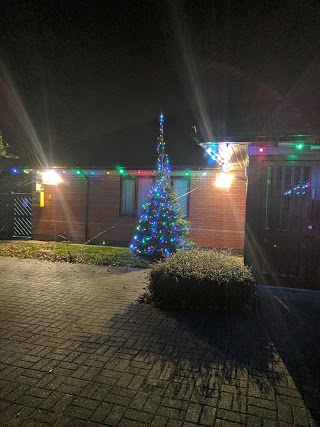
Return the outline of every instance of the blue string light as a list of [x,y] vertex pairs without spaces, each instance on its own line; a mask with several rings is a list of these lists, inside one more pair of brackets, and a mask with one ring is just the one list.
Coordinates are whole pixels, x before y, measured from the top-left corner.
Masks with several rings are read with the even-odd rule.
[[156,182],[149,192],[147,202],[143,204],[140,216],[134,237],[130,247],[133,252],[151,259],[159,259],[170,255],[180,249],[190,245],[185,237],[188,232],[188,225],[178,204],[173,190],[171,186],[169,159],[165,151],[164,132],[164,118],[161,113],[159,121],[160,128],[157,146],[157,163]]

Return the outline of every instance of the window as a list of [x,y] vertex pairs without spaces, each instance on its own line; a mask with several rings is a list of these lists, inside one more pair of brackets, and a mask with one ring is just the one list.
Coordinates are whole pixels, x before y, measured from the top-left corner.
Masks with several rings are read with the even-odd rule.
[[189,194],[187,194],[189,191],[189,179],[177,177],[172,179],[172,185],[174,189],[177,199],[178,202],[181,208],[181,209],[185,216],[188,216],[189,212]]
[[143,204],[146,200],[150,189],[154,182],[154,177],[123,177],[121,180],[121,207],[120,211],[121,215],[133,215],[140,212]]
[[[120,211],[121,215],[132,215],[139,214],[143,204],[147,199],[149,191],[154,184],[155,178],[153,177],[122,177],[121,182],[121,207]],[[188,217],[189,211],[189,179],[181,177],[172,177],[171,183],[183,213]]]
[[150,177],[139,177],[138,180],[137,203],[137,207],[138,215],[140,212],[143,204],[147,199],[148,194],[150,190],[154,183],[154,178]]
[[268,172],[266,203],[265,228],[272,230],[295,230],[306,229],[308,222],[308,214],[310,195],[310,177],[311,171],[310,167],[302,166],[290,166],[268,167],[267,174]]
[[121,179],[121,207],[120,211],[121,215],[127,215],[134,214],[135,212],[135,179],[130,177],[126,177]]

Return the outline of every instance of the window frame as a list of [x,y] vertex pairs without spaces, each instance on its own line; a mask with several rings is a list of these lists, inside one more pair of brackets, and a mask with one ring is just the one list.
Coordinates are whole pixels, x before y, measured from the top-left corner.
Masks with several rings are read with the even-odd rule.
[[[174,181],[186,181],[188,185],[187,185],[186,204],[186,210],[185,217],[188,218],[189,218],[190,212],[190,177],[182,176],[178,175],[176,176],[171,176],[171,186],[175,191],[174,186]],[[179,205],[179,198],[177,201]]]
[[[139,213],[138,201],[139,197],[139,179],[151,179],[153,186],[156,180],[156,176],[152,174],[148,175],[141,175],[143,176],[136,175],[132,175],[122,176],[120,180],[120,199],[119,216],[133,216],[138,217]],[[123,191],[124,186],[123,184],[124,180],[130,180],[134,181],[134,194],[133,213],[123,213]],[[171,188],[175,191],[174,186],[174,181],[183,181],[187,182],[187,186],[186,203],[186,212],[185,214],[186,218],[189,218],[190,212],[190,177],[186,177],[180,175],[170,176],[170,184]],[[179,204],[179,199],[177,201]]]
[[[130,175],[128,176],[124,176],[120,177],[120,201],[119,212],[119,216],[132,216],[136,215],[137,208],[136,207],[136,177],[134,176]],[[123,201],[124,181],[126,180],[130,181],[128,180],[134,181],[134,194],[133,211],[134,212],[130,213],[123,212]]]

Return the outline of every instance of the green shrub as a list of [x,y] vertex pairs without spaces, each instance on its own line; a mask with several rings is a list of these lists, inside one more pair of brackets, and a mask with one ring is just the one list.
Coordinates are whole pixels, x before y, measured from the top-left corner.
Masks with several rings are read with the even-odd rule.
[[196,308],[207,308],[219,310],[245,310],[254,307],[255,301],[255,280],[248,267],[243,266],[239,258],[228,253],[214,250],[203,250],[193,249],[191,250],[181,251],[164,260],[159,262],[153,266],[150,272],[149,293],[150,300],[156,304],[167,307]]

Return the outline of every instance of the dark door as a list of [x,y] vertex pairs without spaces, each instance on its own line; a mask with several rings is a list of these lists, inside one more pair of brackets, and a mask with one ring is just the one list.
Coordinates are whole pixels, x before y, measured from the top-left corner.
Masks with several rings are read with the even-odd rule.
[[13,235],[13,198],[11,194],[0,194],[0,239],[11,239]]
[[13,213],[14,217],[13,238],[31,238],[32,226],[32,221],[31,223],[32,215],[32,198],[30,194],[14,194],[14,211]]
[[[320,238],[320,169],[319,162],[313,161],[294,162],[286,161],[262,161],[260,182],[256,181],[256,195],[259,200],[258,210],[254,213],[259,218],[252,229],[251,242],[255,248],[255,262],[251,262],[255,267],[260,282],[267,284],[276,284],[286,286],[312,288],[320,289],[320,250],[319,246]],[[252,209],[247,205],[247,215],[253,215]]]
[[31,239],[32,227],[32,199],[30,193],[13,193],[9,194],[0,194],[0,239],[25,238]]

